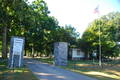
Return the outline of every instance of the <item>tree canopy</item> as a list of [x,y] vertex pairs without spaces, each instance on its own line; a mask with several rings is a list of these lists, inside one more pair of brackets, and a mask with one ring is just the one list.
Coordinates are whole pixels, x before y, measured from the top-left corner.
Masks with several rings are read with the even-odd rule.
[[100,28],[101,44],[102,57],[108,56],[109,57],[116,57],[118,54],[117,47],[117,43],[119,40],[119,34],[120,18],[120,14],[119,12],[113,13],[115,12],[111,12],[106,15],[101,16],[99,19],[95,19],[92,23],[92,24],[88,26],[88,27],[84,32],[81,39],[78,40],[79,46],[82,50],[86,52],[87,55],[89,51],[90,55],[92,55],[92,51],[95,50],[97,50],[98,54],[99,52],[99,20],[100,22]]
[[79,34],[74,27],[70,25],[60,26],[59,25],[57,20],[55,17],[47,15],[51,12],[48,9],[47,3],[43,0],[36,0],[31,3],[33,4],[27,4],[27,0],[0,0],[0,33],[3,35],[0,35],[0,44],[2,44],[2,46],[0,46],[0,50],[2,47],[2,58],[6,58],[9,51],[8,49],[9,49],[10,40],[11,36],[18,36],[25,37],[25,55],[30,53],[31,56],[34,57],[34,54],[37,53],[46,54],[47,56],[51,53],[53,53],[54,45],[55,42],[59,42],[60,41],[65,42],[69,42],[71,45],[71,47],[78,47],[83,51],[85,52],[85,58],[87,59],[88,54],[89,52],[91,56],[93,50],[97,50],[98,53],[99,51],[99,20],[100,22],[101,34],[100,32],[101,38],[102,55],[103,57],[108,56],[109,58],[109,56],[113,57],[118,55],[117,49],[118,49],[117,41],[118,43],[120,40],[120,32],[119,34],[120,28],[120,12],[111,12],[106,15],[101,16],[99,19],[95,19],[92,23],[89,23],[88,27],[84,32],[81,38],[78,39]]
[[55,42],[61,41],[68,42],[72,40],[75,40],[76,38],[79,34],[75,32],[75,28],[70,25],[69,26],[65,25],[65,27],[61,26],[58,25],[58,22],[56,18],[55,20],[55,17],[47,15],[51,12],[48,9],[47,3],[43,0],[36,0],[31,3],[33,4],[27,4],[27,0],[0,0],[0,6],[1,4],[0,11],[0,33],[2,33],[2,37],[0,34],[0,38],[2,39],[2,58],[6,58],[7,56],[8,49],[10,42],[11,35],[12,36],[18,36],[25,37],[25,55],[29,53],[30,53],[33,58],[34,56],[34,54],[40,52],[43,54],[45,54],[49,55],[51,51],[52,53],[53,51],[53,46]]

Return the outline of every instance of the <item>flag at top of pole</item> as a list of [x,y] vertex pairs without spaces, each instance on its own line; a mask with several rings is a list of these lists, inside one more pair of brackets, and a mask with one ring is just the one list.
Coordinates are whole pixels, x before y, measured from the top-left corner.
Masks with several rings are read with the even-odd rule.
[[[99,65],[101,65],[101,42],[100,29],[100,19],[99,21]],[[94,12],[95,13],[93,14],[98,13],[98,17],[100,17],[99,14],[99,10],[98,9],[99,5],[95,8]]]
[[97,6],[94,11],[94,15],[96,13],[98,13],[98,7],[100,6]]

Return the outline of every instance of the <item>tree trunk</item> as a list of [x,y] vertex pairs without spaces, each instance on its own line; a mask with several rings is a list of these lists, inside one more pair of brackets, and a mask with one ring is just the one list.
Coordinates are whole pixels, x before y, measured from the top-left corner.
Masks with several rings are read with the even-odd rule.
[[24,56],[26,56],[26,45],[25,48],[25,52]]
[[6,40],[6,56],[7,58],[8,48],[8,40]]
[[38,53],[37,51],[36,57],[38,57]]
[[34,59],[34,45],[33,43],[32,50],[32,56]]
[[[25,48],[23,49],[25,49],[25,53],[24,56],[28,55],[26,53],[26,44],[25,44]],[[26,43],[26,33],[24,33],[25,39],[25,43]]]
[[41,51],[40,53],[40,57],[42,57]]
[[85,51],[85,60],[88,60],[88,53],[89,52]]
[[[25,48],[23,49],[25,49],[25,53],[24,56],[26,56],[26,44],[25,44]],[[26,43],[26,35],[25,37],[25,43]]]
[[7,34],[7,24],[5,23],[3,27],[2,38],[3,36],[2,41],[2,58],[5,59],[7,55],[6,56],[7,52],[6,40]]

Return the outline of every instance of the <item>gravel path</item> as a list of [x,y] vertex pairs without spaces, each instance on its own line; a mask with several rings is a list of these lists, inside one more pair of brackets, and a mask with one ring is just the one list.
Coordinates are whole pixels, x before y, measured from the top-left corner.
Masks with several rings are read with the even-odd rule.
[[24,57],[24,64],[36,75],[39,79],[40,80],[97,80],[89,77],[86,77],[86,76],[75,73],[61,68],[55,66],[45,63],[35,60],[31,58]]

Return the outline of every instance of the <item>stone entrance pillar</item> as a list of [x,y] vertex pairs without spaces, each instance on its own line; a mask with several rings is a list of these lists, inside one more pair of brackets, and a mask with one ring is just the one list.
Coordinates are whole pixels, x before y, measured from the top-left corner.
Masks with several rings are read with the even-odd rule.
[[55,43],[54,44],[54,65],[63,66],[67,66],[67,61],[68,47],[68,43],[64,42],[57,42]]
[[8,63],[8,67],[22,67],[23,65],[23,56],[24,46],[25,38],[23,37],[13,36],[11,37],[10,46],[10,50]]

